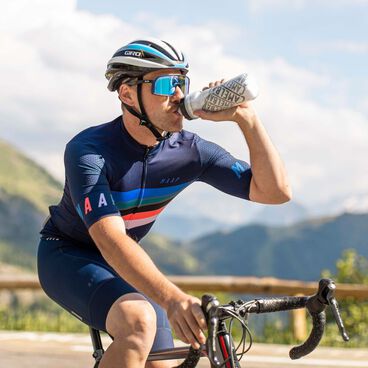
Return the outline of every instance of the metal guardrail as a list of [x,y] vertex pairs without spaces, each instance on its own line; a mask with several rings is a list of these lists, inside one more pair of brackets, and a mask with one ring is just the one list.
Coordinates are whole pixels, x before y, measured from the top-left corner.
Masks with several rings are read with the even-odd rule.
[[[264,295],[310,295],[316,292],[318,286],[318,282],[308,282],[292,280],[286,280],[267,277],[262,278],[252,277],[222,276],[167,276],[170,280],[184,291],[221,292],[225,292]],[[27,289],[37,290],[42,289],[37,276],[27,276],[16,275],[12,276],[0,276],[0,290],[12,290]],[[350,284],[337,284],[336,297],[341,300],[351,297],[357,300],[368,300],[368,285]],[[291,312],[291,321],[295,338],[303,341],[307,335],[306,318],[306,311],[302,309],[300,310],[295,310]]]

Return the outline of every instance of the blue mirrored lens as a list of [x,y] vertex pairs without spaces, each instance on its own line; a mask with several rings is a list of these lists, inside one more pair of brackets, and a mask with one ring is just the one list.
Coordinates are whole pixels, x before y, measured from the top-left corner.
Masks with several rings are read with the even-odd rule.
[[189,78],[185,76],[181,75],[169,75],[165,76],[161,76],[157,78],[153,81],[152,89],[152,93],[158,95],[171,96],[175,94],[175,90],[177,86],[182,90],[183,94],[187,94],[189,90]]

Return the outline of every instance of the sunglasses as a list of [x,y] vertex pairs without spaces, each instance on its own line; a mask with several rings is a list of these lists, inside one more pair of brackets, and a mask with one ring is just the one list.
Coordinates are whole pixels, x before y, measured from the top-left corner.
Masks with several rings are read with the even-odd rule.
[[189,77],[182,75],[164,75],[156,78],[152,80],[139,80],[134,84],[152,83],[152,88],[151,92],[156,95],[167,96],[173,96],[178,86],[185,96],[189,91]]

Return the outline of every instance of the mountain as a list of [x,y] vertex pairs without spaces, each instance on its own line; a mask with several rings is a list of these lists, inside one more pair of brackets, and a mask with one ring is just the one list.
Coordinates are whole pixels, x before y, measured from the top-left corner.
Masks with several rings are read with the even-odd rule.
[[46,170],[24,155],[10,145],[0,140],[0,157],[3,157],[0,161],[0,187],[2,191],[13,197],[21,198],[30,204],[41,213],[46,214],[50,203],[57,203],[61,197],[62,189],[61,184],[50,175]]
[[164,273],[169,274],[183,275],[196,274],[200,273],[201,264],[201,260],[195,258],[178,242],[173,241],[159,234],[151,233],[141,241],[142,248],[146,250],[154,262]]
[[253,215],[249,221],[249,223],[254,223],[266,225],[280,226],[281,225],[288,225],[302,221],[311,217],[307,208],[301,204],[292,200],[292,201],[285,203],[281,205],[269,205],[253,204],[259,207],[259,210]]
[[290,279],[311,280],[319,279],[321,270],[326,269],[334,270],[336,261],[346,248],[354,248],[359,254],[368,257],[368,214],[344,214],[337,217],[323,218],[283,227],[269,227],[261,225],[250,225],[241,227],[229,233],[218,232],[198,239],[185,246],[192,254],[203,262],[202,273],[210,273],[218,275],[240,275],[271,276]]
[[62,190],[61,184],[54,179],[41,167],[18,151],[13,147],[0,140],[0,257],[0,261],[17,265],[31,269],[35,269],[35,258],[39,237],[39,231],[43,222],[47,215],[47,209],[49,204],[58,202],[61,196]]
[[[368,257],[368,214],[356,214],[346,213],[339,216],[324,217],[285,226],[267,226],[263,224],[253,224],[240,227],[234,230],[225,230],[223,225],[199,216],[190,220],[174,216],[169,222],[162,221],[162,226],[168,231],[179,231],[171,228],[180,227],[182,242],[171,240],[167,237],[152,233],[142,241],[142,247],[146,249],[154,261],[163,272],[171,274],[253,275],[308,280],[314,280],[318,278],[322,269],[334,269],[336,260],[341,257],[342,250],[349,248],[355,248],[359,254]],[[45,170],[10,146],[0,140],[0,268],[3,263],[15,265],[34,270],[36,253],[41,225],[47,214],[47,205],[58,202],[62,192],[62,186],[49,175]],[[197,229],[205,230],[222,229],[192,240],[191,238]],[[283,215],[286,220],[287,210],[301,214],[304,210],[295,206],[290,206]],[[275,212],[282,209],[274,207]]]
[[191,240],[219,230],[226,230],[231,228],[228,224],[224,224],[207,217],[192,215],[191,217],[180,215],[168,214],[164,213],[158,217],[151,231],[161,234],[176,241]]
[[368,193],[362,193],[358,193],[342,195],[331,199],[326,200],[324,203],[321,203],[313,208],[310,208],[310,214],[315,217],[323,215],[339,215],[343,213],[368,213]]

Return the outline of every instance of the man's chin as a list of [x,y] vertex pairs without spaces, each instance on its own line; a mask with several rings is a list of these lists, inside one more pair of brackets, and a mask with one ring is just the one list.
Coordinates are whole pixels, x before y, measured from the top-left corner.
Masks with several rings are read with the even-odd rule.
[[172,124],[170,124],[170,132],[174,133],[175,132],[180,132],[183,128],[183,116],[180,115],[176,121],[172,122]]

